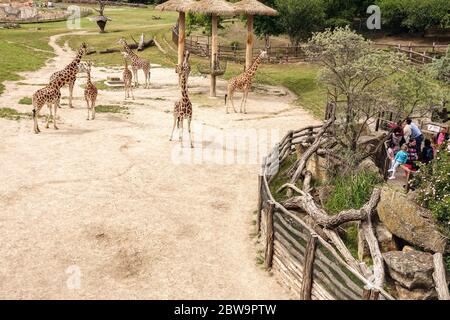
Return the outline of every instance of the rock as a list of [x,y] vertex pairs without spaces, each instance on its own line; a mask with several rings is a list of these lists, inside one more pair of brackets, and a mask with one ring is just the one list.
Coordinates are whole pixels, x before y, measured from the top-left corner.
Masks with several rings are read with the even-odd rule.
[[405,252],[399,251],[394,251],[383,253],[383,257],[386,263],[389,274],[392,279],[403,287],[410,290],[415,289],[421,289],[425,290],[434,289],[434,282],[432,276],[433,270],[434,272],[433,258],[431,254],[414,250],[414,251]]
[[380,222],[376,224],[375,229],[376,235],[379,243],[380,249],[382,253],[385,252],[394,251],[398,250],[398,247],[393,235],[388,229],[385,225]]
[[397,291],[397,299],[402,300],[434,300],[438,299],[436,290],[432,289],[427,290],[421,289],[419,289],[409,290],[405,288],[398,284],[397,283],[395,287]]
[[380,174],[380,170],[379,169],[374,162],[374,161],[369,158],[368,158],[364,160],[358,165],[358,171],[365,171],[372,172],[378,174]]
[[416,250],[412,247],[407,245],[403,247],[402,252],[407,253],[413,251],[414,251]]
[[448,242],[444,236],[439,232],[437,227],[432,220],[428,218],[430,215],[429,211],[408,200],[405,194],[393,189],[385,185],[382,189],[381,198],[377,208],[379,218],[391,233],[402,239],[412,244],[428,251],[439,252],[443,253],[449,250]]

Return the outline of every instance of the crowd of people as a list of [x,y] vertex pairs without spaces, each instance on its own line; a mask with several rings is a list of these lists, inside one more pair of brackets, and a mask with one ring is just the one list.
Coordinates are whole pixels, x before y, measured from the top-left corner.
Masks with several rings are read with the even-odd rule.
[[423,134],[419,127],[408,117],[404,122],[395,124],[392,133],[388,142],[389,146],[387,152],[391,161],[391,165],[388,171],[390,174],[389,179],[396,179],[396,171],[400,166],[405,172],[408,181],[410,174],[418,169],[418,161],[427,164],[435,158],[437,148],[449,139],[448,127],[444,127],[431,139],[427,138],[425,139]]

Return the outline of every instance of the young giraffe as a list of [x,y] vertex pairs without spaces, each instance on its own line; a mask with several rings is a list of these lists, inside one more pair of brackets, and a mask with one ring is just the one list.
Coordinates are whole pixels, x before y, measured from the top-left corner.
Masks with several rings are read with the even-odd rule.
[[185,73],[186,77],[186,81],[188,81],[189,76],[191,69],[191,67],[188,61],[190,53],[188,50],[186,50],[184,56],[183,62],[179,65],[177,65],[175,70],[176,72],[179,76],[179,85],[181,88],[181,74],[184,73]]
[[79,70],[79,66],[82,56],[86,53],[87,49],[86,43],[82,43],[74,60],[62,70],[56,72],[52,74],[50,78],[50,82],[54,82],[56,81],[62,85],[59,89],[66,84],[70,85],[69,86],[69,108],[73,108],[72,102],[74,85],[76,80],[76,76]]
[[[191,148],[193,148],[192,135],[191,131],[192,109],[192,104],[188,96],[187,83],[187,74],[184,72],[180,73],[181,90],[182,98],[175,103],[173,114],[174,118],[173,127],[169,141],[172,140],[175,127],[177,127],[179,132],[179,141],[183,147],[183,123],[185,118],[187,119],[190,144]],[[188,55],[186,55],[184,60],[187,64]]]
[[131,50],[126,42],[126,41],[123,37],[118,40],[118,43],[122,45],[124,49],[131,61],[131,68],[132,70],[136,89],[139,85],[138,76],[138,70],[142,69],[144,73],[145,77],[145,88],[149,88],[148,87],[150,83],[150,70],[151,66],[149,61],[138,56]]
[[87,106],[87,120],[90,120],[89,116],[91,113],[91,120],[95,120],[95,105],[98,92],[97,88],[96,87],[91,81],[91,70],[92,62],[88,61],[86,65],[87,82],[85,87],[84,94]]
[[127,58],[130,56],[126,53],[123,54],[124,58],[124,65],[123,78],[125,95],[125,99],[129,98],[130,96],[130,91],[131,93],[132,98],[134,101],[133,85],[132,80],[133,76],[131,71],[129,70],[128,65]]
[[[54,129],[58,129],[56,124],[56,120],[57,110],[59,106],[61,95],[59,88],[53,82],[45,87],[38,90],[33,94],[32,99],[33,110],[32,111],[33,115],[34,127],[34,133],[38,134],[40,131],[37,120],[40,111],[46,103],[49,109],[49,113],[46,124],[46,128],[49,128],[49,124],[50,118],[53,118]],[[52,107],[54,110],[54,114],[52,114]]]
[[228,113],[228,108],[227,97],[231,102],[234,112],[236,112],[234,105],[233,99],[233,95],[236,90],[243,90],[243,95],[240,107],[240,112],[244,111],[246,114],[246,108],[245,108],[249,90],[251,89],[252,79],[263,59],[267,57],[267,51],[261,51],[258,56],[251,65],[244,73],[233,78],[229,81],[227,89],[227,94],[225,95],[225,99],[226,113]]

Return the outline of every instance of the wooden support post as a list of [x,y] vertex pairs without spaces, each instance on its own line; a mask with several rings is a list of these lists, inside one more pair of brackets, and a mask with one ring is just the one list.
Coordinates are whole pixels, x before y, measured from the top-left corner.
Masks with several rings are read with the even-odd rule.
[[178,34],[178,58],[177,62],[179,66],[180,65],[182,64],[184,59],[185,43],[185,13],[183,12],[179,12]]
[[217,32],[218,22],[218,18],[216,14],[212,14],[211,20],[212,24],[211,26],[212,30],[211,45],[211,70],[210,81],[211,79],[210,88],[210,96],[212,97],[216,97],[216,76],[213,72],[215,71],[216,66],[218,49]]
[[317,245],[317,235],[312,234],[308,241],[305,253],[305,258],[303,270],[303,277],[301,290],[300,295],[300,300],[311,300],[311,296],[313,281],[313,269],[315,256],[315,252]]
[[434,268],[433,277],[435,284],[436,292],[437,290],[439,300],[450,300],[450,296],[446,279],[446,273],[442,253],[435,253],[433,256]]
[[256,232],[258,236],[260,234],[261,218],[262,203],[263,203],[262,195],[263,181],[263,171],[258,177],[258,196],[257,211],[256,228]]
[[246,53],[246,57],[245,68],[246,70],[250,68],[252,64],[253,58],[253,15],[248,15],[247,18],[247,36]]
[[265,268],[269,270],[272,266],[273,252],[274,236],[273,221],[273,217],[275,206],[275,205],[272,201],[268,201],[267,211],[266,232],[266,240],[265,261]]
[[371,292],[371,290],[366,286],[364,286],[363,291],[362,300],[370,300]]

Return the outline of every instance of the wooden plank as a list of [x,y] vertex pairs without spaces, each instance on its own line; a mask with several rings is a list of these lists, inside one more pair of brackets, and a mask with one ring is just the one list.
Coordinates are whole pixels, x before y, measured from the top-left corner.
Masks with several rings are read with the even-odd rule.
[[447,283],[446,278],[446,273],[442,253],[434,253],[433,258],[434,268],[433,277],[435,284],[436,292],[437,290],[439,300],[450,300],[450,297]]
[[311,300],[311,295],[313,280],[313,272],[315,253],[317,245],[317,235],[312,234],[307,244],[305,260],[303,270],[303,278],[300,296],[300,300]]
[[273,221],[273,217],[275,206],[273,202],[269,202],[268,204],[267,217],[267,222],[266,229],[267,227],[266,236],[266,240],[265,261],[265,268],[268,269],[272,266],[273,250],[274,231],[273,228],[274,228]]

